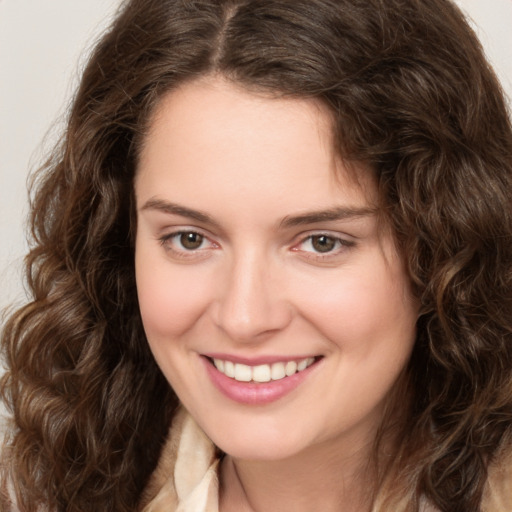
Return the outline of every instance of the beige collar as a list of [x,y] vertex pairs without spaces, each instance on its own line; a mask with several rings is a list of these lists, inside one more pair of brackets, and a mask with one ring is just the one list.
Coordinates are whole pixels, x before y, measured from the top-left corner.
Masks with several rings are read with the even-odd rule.
[[218,512],[218,466],[219,462],[214,445],[197,425],[189,414],[182,410],[176,416],[157,468],[153,474],[143,496],[141,512]]

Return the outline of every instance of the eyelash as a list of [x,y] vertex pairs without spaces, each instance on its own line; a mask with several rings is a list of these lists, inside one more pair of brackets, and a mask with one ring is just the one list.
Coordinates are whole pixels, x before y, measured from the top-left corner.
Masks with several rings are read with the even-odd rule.
[[[305,258],[320,261],[324,261],[335,258],[341,253],[355,245],[353,241],[344,239],[330,233],[322,232],[305,235],[290,249],[295,252],[302,252]],[[173,254],[173,256],[182,259],[193,258],[197,258],[201,252],[211,248],[217,248],[220,246],[212,241],[205,235],[197,231],[192,230],[181,230],[167,234],[159,238],[159,242],[165,250]],[[179,243],[183,245],[179,238],[185,235],[192,235],[201,237],[201,246],[191,249],[174,247],[175,243]],[[315,250],[313,244],[323,237],[326,242],[330,242],[334,244],[332,248],[324,252]],[[305,244],[309,244],[313,250],[306,250],[299,248]],[[202,247],[205,243],[209,245],[208,247]],[[178,241],[173,243],[173,239]]]

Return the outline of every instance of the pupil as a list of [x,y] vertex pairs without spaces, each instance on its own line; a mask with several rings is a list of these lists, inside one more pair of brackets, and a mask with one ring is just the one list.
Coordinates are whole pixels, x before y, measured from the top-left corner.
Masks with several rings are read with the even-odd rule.
[[183,247],[191,250],[199,248],[201,245],[203,240],[203,236],[196,233],[183,233],[180,237],[180,241]]
[[331,237],[330,237],[324,235],[312,236],[312,244],[315,250],[319,252],[328,252],[333,250],[335,246],[335,240]]

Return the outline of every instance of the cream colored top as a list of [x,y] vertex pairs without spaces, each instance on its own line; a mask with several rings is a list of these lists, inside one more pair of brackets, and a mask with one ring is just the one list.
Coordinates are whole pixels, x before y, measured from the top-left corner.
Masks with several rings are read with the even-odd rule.
[[189,414],[182,410],[176,416],[167,442],[164,448],[158,465],[145,491],[142,502],[142,512],[218,512],[218,473],[219,459],[214,445],[198,426]]

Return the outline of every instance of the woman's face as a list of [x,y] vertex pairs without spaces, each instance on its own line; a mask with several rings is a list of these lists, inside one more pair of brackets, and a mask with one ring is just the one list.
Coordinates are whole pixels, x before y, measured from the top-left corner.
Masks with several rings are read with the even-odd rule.
[[408,360],[414,342],[417,311],[402,260],[394,246],[392,234],[376,212],[377,190],[368,170],[361,168],[348,173],[331,149],[328,116],[316,102],[296,99],[274,99],[250,93],[217,79],[189,82],[163,99],[155,115],[143,149],[135,185],[137,202],[136,275],[141,314],[153,356],[184,405],[212,440],[224,451],[236,457],[251,459],[280,459],[323,447],[342,447],[355,451],[370,442],[381,419],[385,400]]

